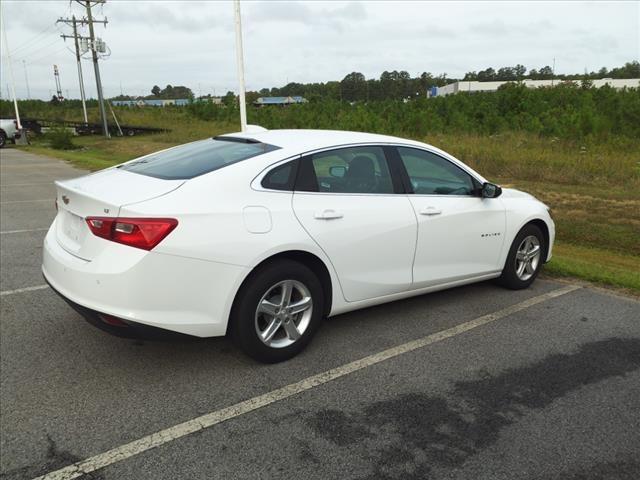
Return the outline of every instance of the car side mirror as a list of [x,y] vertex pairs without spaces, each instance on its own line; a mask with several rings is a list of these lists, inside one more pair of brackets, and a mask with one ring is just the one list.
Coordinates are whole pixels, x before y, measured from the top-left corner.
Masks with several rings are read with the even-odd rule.
[[495,198],[499,197],[502,193],[501,187],[493,183],[485,182],[482,187],[481,194],[482,198]]
[[344,178],[346,174],[346,167],[344,166],[331,166],[329,169],[329,173],[332,177],[339,178]]

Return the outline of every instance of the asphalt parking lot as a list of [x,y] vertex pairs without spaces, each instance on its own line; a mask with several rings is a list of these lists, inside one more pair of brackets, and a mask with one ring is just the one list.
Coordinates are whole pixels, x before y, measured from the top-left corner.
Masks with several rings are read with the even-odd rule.
[[514,292],[484,283],[406,300],[329,319],[306,352],[289,362],[269,366],[257,364],[241,354],[225,338],[158,342],[114,338],[87,324],[45,285],[40,273],[42,238],[55,213],[53,180],[83,174],[62,162],[5,148],[1,154],[0,279],[1,479],[33,478],[50,473],[49,478],[144,479],[445,479],[628,480],[640,478],[640,302],[596,289],[539,279],[530,290]]

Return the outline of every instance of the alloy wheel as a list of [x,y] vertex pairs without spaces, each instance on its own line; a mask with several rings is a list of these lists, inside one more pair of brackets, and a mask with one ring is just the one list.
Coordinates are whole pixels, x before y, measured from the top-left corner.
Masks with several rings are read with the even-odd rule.
[[515,259],[516,276],[522,281],[528,281],[535,273],[539,264],[541,256],[541,247],[539,239],[533,235],[526,236],[518,247]]
[[313,309],[313,300],[309,289],[301,282],[294,280],[284,280],[270,287],[262,297],[257,307],[255,315],[255,328],[259,338],[266,345],[272,348],[283,348],[293,344],[301,337],[310,325]]

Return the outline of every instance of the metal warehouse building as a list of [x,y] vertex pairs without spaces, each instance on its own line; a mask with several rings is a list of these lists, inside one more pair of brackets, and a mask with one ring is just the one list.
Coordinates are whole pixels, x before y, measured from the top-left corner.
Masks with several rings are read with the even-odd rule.
[[[479,92],[490,92],[495,91],[501,86],[508,83],[515,83],[512,81],[492,81],[488,82],[472,81],[459,81],[442,87],[434,87],[428,91],[428,97],[440,96],[444,96],[461,92],[468,92],[472,93]],[[636,88],[640,87],[640,79],[599,79],[591,80],[593,87],[598,88],[608,85],[615,89],[628,88]],[[578,83],[581,81],[556,79],[550,80],[532,80],[526,79],[521,82],[528,87],[533,88],[557,86],[557,85],[569,82]]]

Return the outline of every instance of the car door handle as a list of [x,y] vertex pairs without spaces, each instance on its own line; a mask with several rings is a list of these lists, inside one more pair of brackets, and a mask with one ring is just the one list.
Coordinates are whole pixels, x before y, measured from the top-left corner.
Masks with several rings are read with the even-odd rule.
[[442,210],[436,208],[431,206],[424,208],[420,210],[420,214],[423,215],[430,216],[434,215],[438,215],[442,213]]
[[319,212],[315,213],[314,218],[320,220],[325,220],[338,219],[343,217],[343,214],[341,212],[331,209],[326,209],[321,212]]

